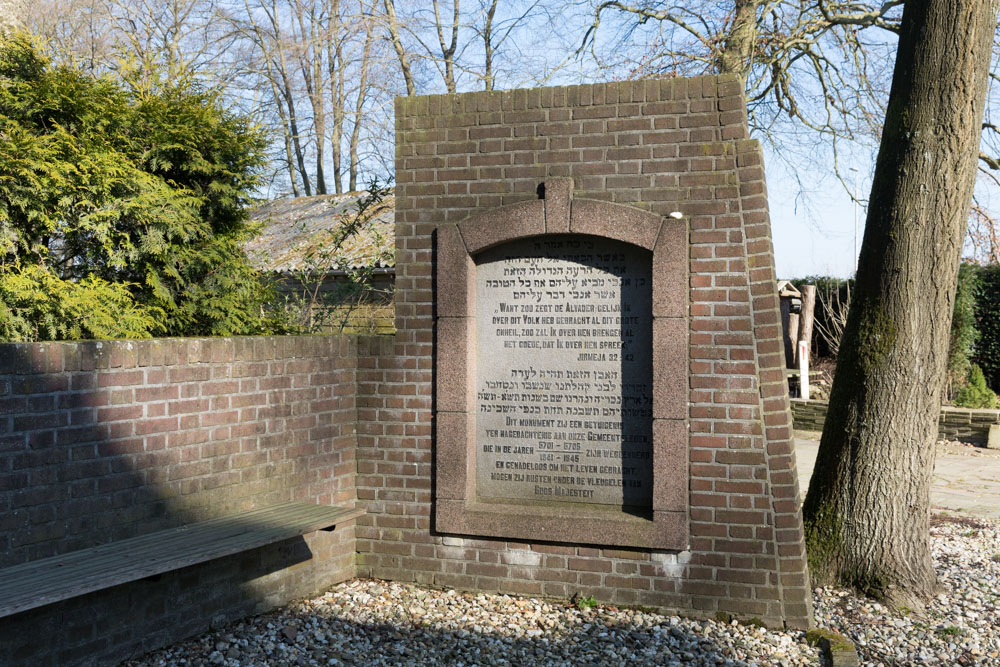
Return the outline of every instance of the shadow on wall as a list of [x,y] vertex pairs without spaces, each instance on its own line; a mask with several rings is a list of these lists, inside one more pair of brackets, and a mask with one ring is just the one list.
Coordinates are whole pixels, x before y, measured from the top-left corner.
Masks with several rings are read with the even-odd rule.
[[[354,502],[354,397],[341,389],[354,379],[356,343],[344,337],[123,341],[0,345],[0,568],[206,519],[294,500],[328,505]],[[0,665],[101,664],[147,651],[232,619],[271,608],[293,598],[313,593],[353,573],[353,525],[316,533],[17,614],[0,621]]]

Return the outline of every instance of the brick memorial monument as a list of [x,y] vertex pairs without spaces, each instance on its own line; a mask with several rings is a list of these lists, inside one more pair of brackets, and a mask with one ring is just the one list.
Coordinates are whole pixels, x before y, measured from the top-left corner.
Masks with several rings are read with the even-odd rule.
[[[656,606],[690,614],[754,616],[774,624],[809,625],[811,616],[769,225],[760,146],[747,137],[745,103],[735,78],[707,77],[398,99],[397,104],[397,337],[371,353],[377,360],[358,379],[371,390],[359,399],[359,414],[391,415],[390,405],[402,406],[401,424],[375,423],[359,438],[359,497],[372,500],[358,526],[360,573],[462,588],[560,596],[578,592],[607,602]],[[412,385],[388,382],[390,373]]]

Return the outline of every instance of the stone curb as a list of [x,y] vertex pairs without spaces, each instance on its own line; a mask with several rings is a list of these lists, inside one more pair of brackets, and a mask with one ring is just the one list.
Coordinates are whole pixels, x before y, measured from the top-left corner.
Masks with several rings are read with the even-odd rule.
[[825,663],[833,667],[857,667],[860,663],[855,644],[839,633],[824,629],[815,628],[806,632],[806,639],[812,645],[818,645]]

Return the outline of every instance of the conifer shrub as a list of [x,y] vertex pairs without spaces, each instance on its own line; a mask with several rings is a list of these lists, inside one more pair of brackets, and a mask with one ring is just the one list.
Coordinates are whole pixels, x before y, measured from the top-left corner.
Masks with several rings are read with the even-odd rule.
[[247,209],[260,182],[267,138],[244,118],[225,109],[217,95],[189,81],[165,81],[153,76],[95,76],[67,66],[52,65],[27,33],[0,36],[0,335],[6,340],[21,341],[100,337],[236,335],[268,332],[273,327],[262,314],[269,290],[247,260],[240,244],[254,233]]
[[988,388],[981,368],[977,365],[972,365],[969,372],[967,382],[957,393],[954,403],[961,407],[976,409],[986,408],[993,409],[998,408],[998,399],[996,394]]

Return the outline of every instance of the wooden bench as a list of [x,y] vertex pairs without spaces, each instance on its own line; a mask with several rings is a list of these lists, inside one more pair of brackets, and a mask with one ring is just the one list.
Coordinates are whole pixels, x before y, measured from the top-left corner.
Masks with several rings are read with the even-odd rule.
[[365,510],[293,502],[173,528],[0,569],[0,618],[52,603],[270,544],[322,529],[328,529],[363,515]]

